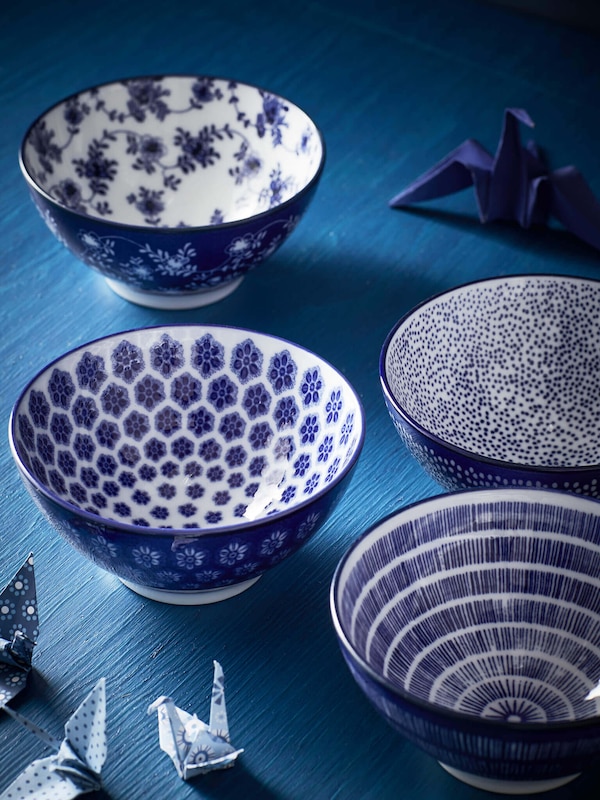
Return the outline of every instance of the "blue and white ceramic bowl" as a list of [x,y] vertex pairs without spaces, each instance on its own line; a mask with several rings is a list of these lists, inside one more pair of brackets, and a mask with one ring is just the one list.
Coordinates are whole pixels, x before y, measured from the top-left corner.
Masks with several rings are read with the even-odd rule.
[[405,508],[374,526],[350,547],[338,566],[331,588],[331,612],[344,657],[354,678],[376,709],[395,729],[436,759],[454,776],[481,789],[514,794],[534,793],[558,787],[599,762],[600,744],[600,504],[592,499],[553,490],[504,488],[474,490],[436,497]]
[[328,517],[363,446],[364,419],[360,401],[347,379],[320,357],[289,341],[243,329],[189,324],[149,328],[114,334],[83,345],[52,362],[34,377],[15,404],[9,426],[11,449],[25,484],[45,516],[78,551],[146,597],[181,604],[210,602],[239,593],[269,569],[299,549]]
[[277,250],[299,222],[319,182],[325,159],[324,141],[315,123],[298,107],[285,98],[252,85],[214,77],[166,75],[130,79],[103,84],[68,97],[42,114],[27,131],[20,150],[20,165],[35,204],[52,232],[79,259],[102,274],[116,293],[136,303],[157,308],[188,308],[208,304],[226,296],[238,286],[245,274]]
[[386,338],[380,357],[380,375],[386,405],[398,432],[408,448],[429,474],[447,489],[502,486],[531,486],[571,491],[595,497],[600,496],[600,281],[557,275],[518,275],[484,280],[455,288],[422,303],[403,317]]

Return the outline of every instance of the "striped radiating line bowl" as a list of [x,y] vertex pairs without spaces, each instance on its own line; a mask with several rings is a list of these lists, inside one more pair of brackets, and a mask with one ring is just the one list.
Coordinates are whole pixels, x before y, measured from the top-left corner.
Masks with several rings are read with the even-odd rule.
[[480,788],[507,793],[530,793],[558,787],[591,766],[600,752],[600,504],[596,500],[556,491],[506,488],[471,490],[432,498],[403,509],[376,524],[351,546],[338,565],[331,587],[331,614],[345,659],[358,685],[386,720],[456,776]]

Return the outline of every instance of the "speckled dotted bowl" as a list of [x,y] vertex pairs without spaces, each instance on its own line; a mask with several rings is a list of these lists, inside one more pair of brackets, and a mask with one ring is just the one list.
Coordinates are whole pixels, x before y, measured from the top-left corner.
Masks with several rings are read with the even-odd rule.
[[447,489],[511,485],[562,489],[597,497],[600,493],[600,281],[556,275],[519,275],[480,281],[461,286],[429,299],[405,315],[387,337],[381,352],[380,373],[385,401],[392,419],[406,446],[431,476]]
[[328,517],[361,450],[364,436],[364,416],[358,397],[347,380],[321,357],[280,338],[236,328],[190,324],[150,328],[115,334],[81,346],[46,366],[27,386],[15,404],[9,426],[10,447],[25,484],[44,515],[77,550],[145,597],[180,604],[198,604],[223,599],[244,590],[266,571],[299,549]]
[[558,491],[504,488],[475,490],[439,496],[402,509],[374,526],[350,547],[338,566],[331,588],[331,612],[342,651],[354,679],[380,714],[399,732],[436,759],[454,776],[478,788],[508,794],[529,794],[556,788],[599,764],[600,747],[600,502]]
[[20,150],[20,165],[37,208],[53,233],[79,259],[102,274],[117,293],[128,300],[151,307],[176,309],[200,306],[224,298],[238,286],[245,274],[277,250],[297,225],[315,191],[324,167],[325,151],[323,139],[314,122],[294,103],[265,89],[231,80],[202,76],[165,75],[130,79],[97,86],[66,98],[42,114],[27,131]]

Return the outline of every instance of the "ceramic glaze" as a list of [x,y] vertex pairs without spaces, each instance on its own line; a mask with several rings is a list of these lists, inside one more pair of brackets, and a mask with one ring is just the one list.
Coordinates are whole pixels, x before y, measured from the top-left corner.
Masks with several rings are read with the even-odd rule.
[[323,359],[285,340],[241,329],[212,326],[191,325],[144,329],[116,334],[79,347],[48,366],[31,382],[15,406],[11,424],[11,440],[14,454],[28,488],[61,533],[89,558],[143,591],[186,592],[223,590],[222,596],[239,589],[300,547],[325,519],[339,487],[360,453],[364,432],[361,404],[347,380]]
[[20,164],[36,205],[52,232],[80,259],[107,278],[110,286],[127,299],[157,307],[187,307],[217,300],[234,290],[246,272],[277,250],[298,223],[319,180],[324,160],[324,141],[312,120],[292,102],[260,88],[230,80],[199,76],[155,76],[112,82],[78,93],[52,107],[33,123],[23,140]]
[[600,472],[600,358],[599,354],[600,282],[563,276],[530,275],[490,279],[462,286],[428,300],[407,314],[389,335],[382,349],[380,371],[386,404],[397,429],[413,454],[440,483],[451,489],[481,486],[524,485],[572,490],[597,497]]
[[433,498],[398,512],[372,528],[350,548],[338,567],[332,586],[331,603],[333,618],[343,651],[353,675],[380,713],[398,730],[476,786],[497,782],[495,791],[513,792],[520,781],[522,791],[538,791],[552,781],[561,782],[586,768],[600,751],[600,540],[600,509],[595,501],[564,493],[521,489],[477,490]]

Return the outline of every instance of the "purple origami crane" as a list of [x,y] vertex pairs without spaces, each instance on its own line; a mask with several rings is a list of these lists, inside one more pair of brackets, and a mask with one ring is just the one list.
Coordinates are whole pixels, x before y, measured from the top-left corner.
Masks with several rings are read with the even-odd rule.
[[535,126],[528,113],[523,109],[509,108],[505,110],[502,134],[494,157],[476,140],[468,139],[390,201],[390,207],[398,208],[454,193],[470,186],[474,187],[481,223],[497,220],[514,220],[527,229],[533,224],[544,224],[553,216],[568,230],[595,248],[600,249],[600,204],[580,172],[573,165],[550,171],[535,143],[530,141],[525,147],[521,142],[519,122],[531,127]]

